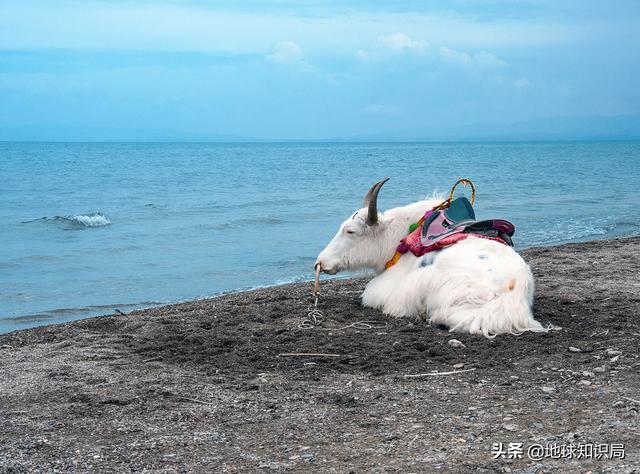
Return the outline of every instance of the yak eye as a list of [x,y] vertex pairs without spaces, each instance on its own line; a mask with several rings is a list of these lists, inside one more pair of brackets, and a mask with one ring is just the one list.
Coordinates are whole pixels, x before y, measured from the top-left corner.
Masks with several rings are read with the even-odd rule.
[[346,233],[349,234],[355,234],[355,231],[351,230],[346,230]]

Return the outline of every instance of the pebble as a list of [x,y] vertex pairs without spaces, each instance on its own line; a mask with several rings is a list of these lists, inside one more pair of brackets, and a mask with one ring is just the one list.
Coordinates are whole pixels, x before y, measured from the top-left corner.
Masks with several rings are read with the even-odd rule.
[[451,347],[458,348],[466,348],[465,344],[460,341],[456,339],[452,339],[448,341],[448,343]]
[[582,372],[582,376],[587,377],[593,377],[595,376],[594,372],[588,371],[586,371],[586,370]]
[[620,356],[619,355],[615,355],[617,356],[611,358],[610,361],[610,362],[614,363],[618,361]]
[[310,453],[305,453],[300,456],[303,460],[308,462],[312,462],[316,459],[315,458],[314,454]]
[[464,363],[457,363],[453,365],[453,368],[456,369],[462,369],[464,367]]
[[549,394],[555,392],[555,389],[553,387],[543,386],[542,389],[543,392]]
[[578,348],[573,346],[569,346],[568,350],[571,352],[577,353],[582,352],[581,349]]
[[260,470],[261,469],[264,469],[279,470],[281,465],[276,462],[271,462],[273,463],[264,463],[259,465]]
[[608,356],[612,357],[613,356],[617,356],[622,354],[622,352],[618,350],[608,349],[606,352]]
[[588,386],[592,384],[592,382],[588,380],[581,380],[579,383],[579,384]]
[[606,367],[604,366],[600,366],[593,369],[594,372],[599,372],[601,373],[606,371]]
[[505,430],[510,431],[516,431],[518,430],[518,426],[517,425],[513,423],[508,423],[510,424],[504,424],[503,427]]

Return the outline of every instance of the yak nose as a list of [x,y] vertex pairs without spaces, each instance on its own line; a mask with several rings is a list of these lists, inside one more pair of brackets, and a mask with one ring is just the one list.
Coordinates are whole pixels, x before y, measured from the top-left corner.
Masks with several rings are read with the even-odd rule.
[[317,260],[314,266],[314,271],[318,271],[318,268],[322,273],[333,274],[337,273],[337,271],[333,268],[329,267],[324,264],[323,264],[321,260]]
[[[338,273],[338,271],[337,267],[326,267],[323,265],[322,264],[319,268],[322,273],[333,275],[337,273]],[[316,267],[313,267],[317,270],[318,269],[317,265]]]
[[319,259],[313,267],[313,271],[323,273],[327,273],[331,274],[331,268],[327,267],[321,263],[323,262],[321,261]]

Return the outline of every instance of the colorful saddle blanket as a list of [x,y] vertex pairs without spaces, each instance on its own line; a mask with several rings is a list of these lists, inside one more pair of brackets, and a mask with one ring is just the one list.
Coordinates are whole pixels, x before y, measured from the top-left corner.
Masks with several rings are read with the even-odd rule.
[[511,238],[515,231],[515,226],[509,221],[497,219],[479,221],[475,220],[475,213],[471,204],[467,198],[461,197],[452,201],[447,209],[439,210],[433,209],[428,211],[422,219],[423,223],[401,240],[396,252],[403,254],[410,251],[416,256],[421,256],[429,252],[446,247],[466,238],[471,235],[478,237],[496,241],[513,247]]

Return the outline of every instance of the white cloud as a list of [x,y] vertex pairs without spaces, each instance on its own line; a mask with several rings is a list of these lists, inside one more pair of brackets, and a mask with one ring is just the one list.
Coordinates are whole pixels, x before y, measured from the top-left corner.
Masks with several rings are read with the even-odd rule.
[[426,41],[422,40],[415,40],[403,33],[398,32],[387,36],[379,36],[378,41],[388,49],[394,52],[402,53],[406,51],[411,51],[420,52],[425,50],[428,45]]
[[300,62],[302,62],[304,58],[304,54],[299,45],[292,41],[283,41],[276,44],[272,53],[266,56],[267,61],[284,64],[290,64]]
[[366,61],[370,60],[370,53],[364,50],[358,50],[356,53],[356,58],[360,61],[366,62]]
[[531,85],[530,81],[525,77],[520,77],[514,81],[514,84],[517,90],[528,90]]
[[439,54],[442,60],[446,62],[464,64],[469,64],[473,61],[470,55],[466,53],[457,51],[453,49],[444,46],[439,48]]
[[473,57],[476,64],[497,67],[503,67],[507,66],[507,62],[499,58],[495,54],[485,51],[481,51],[481,52],[474,54]]
[[504,67],[508,64],[492,53],[484,51],[479,52],[472,55],[468,53],[442,46],[438,50],[440,58],[445,62],[453,64],[468,66],[476,66],[495,67],[499,68]]
[[383,60],[388,59],[391,55],[404,54],[409,52],[413,53],[420,54],[426,51],[428,47],[428,43],[423,40],[416,40],[401,32],[398,32],[393,34],[385,36],[379,36],[377,39],[377,44],[373,46],[370,50],[365,50],[359,49],[356,53],[356,57],[359,61],[366,62],[372,60]]

